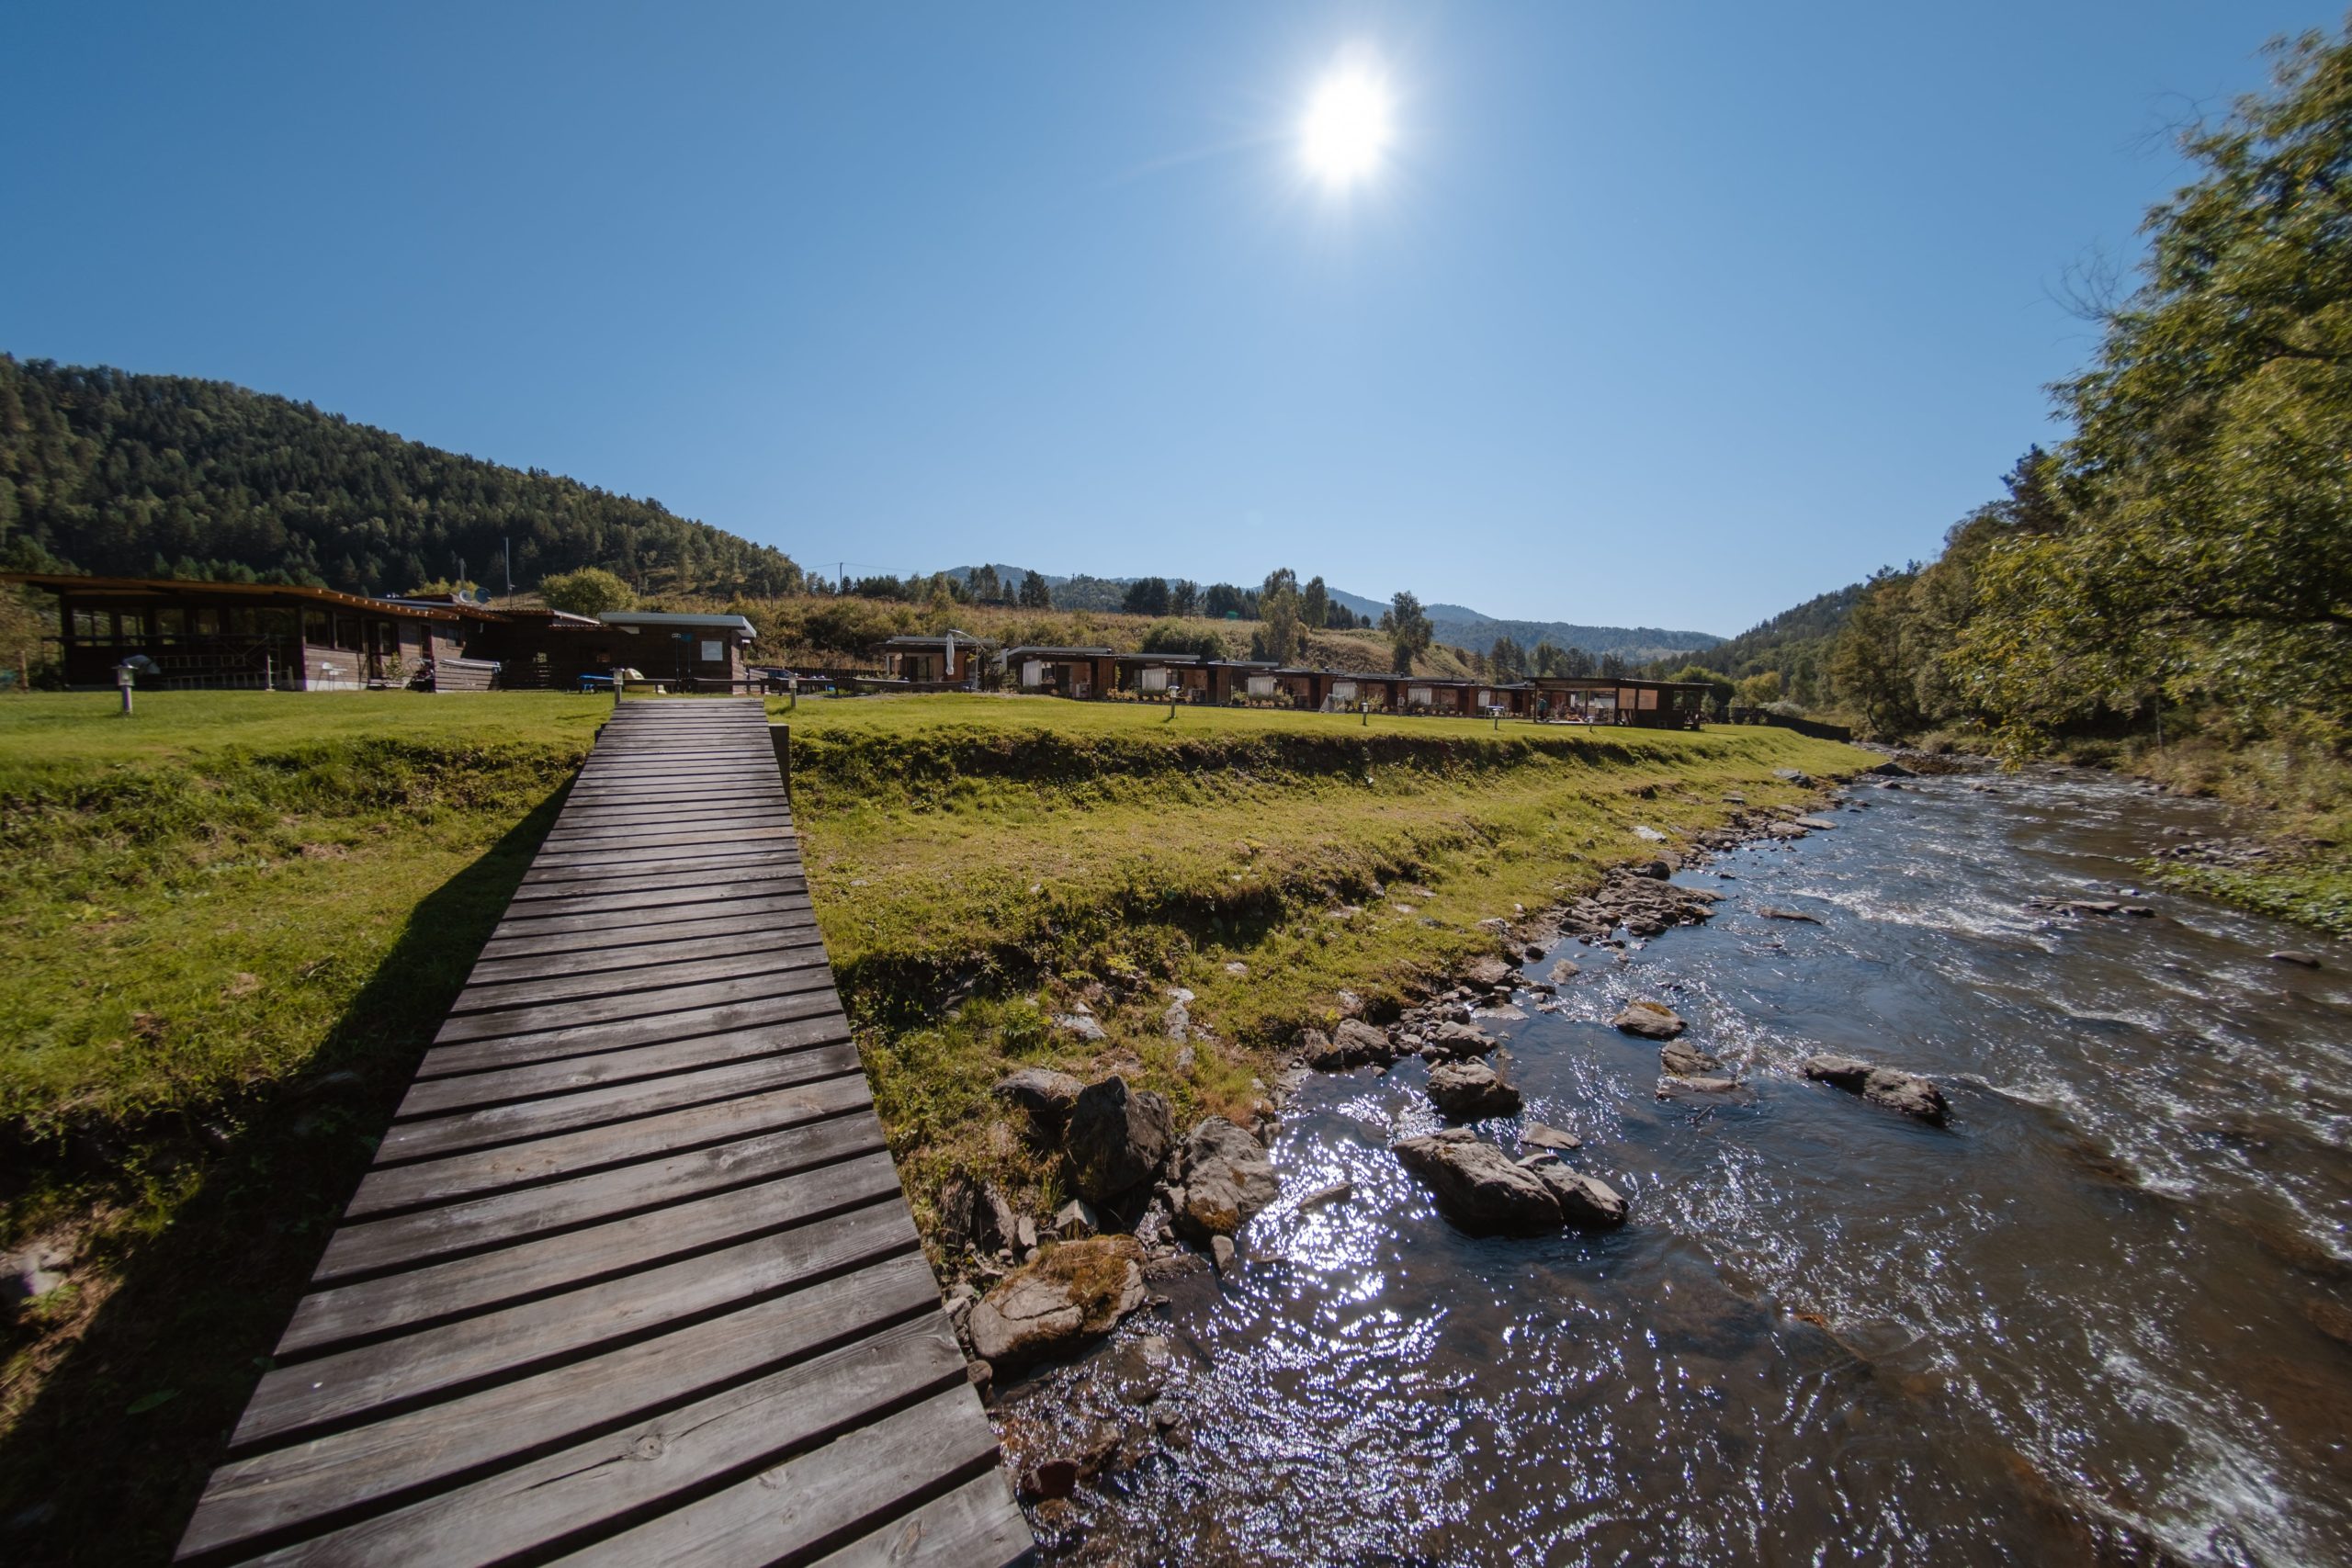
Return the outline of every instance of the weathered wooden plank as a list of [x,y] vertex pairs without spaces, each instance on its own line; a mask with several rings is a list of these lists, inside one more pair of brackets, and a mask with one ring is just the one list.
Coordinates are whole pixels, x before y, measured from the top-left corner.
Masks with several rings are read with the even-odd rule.
[[[558,1202],[529,1206],[510,1201],[521,1195],[382,1222],[338,1247],[322,1267],[357,1272],[398,1267],[404,1272],[333,1285],[306,1297],[277,1349],[281,1359],[312,1356],[355,1341],[492,1308],[791,1224],[807,1223],[891,1198],[897,1178],[868,1119],[845,1118],[762,1140],[769,1152],[741,1168],[695,1171],[713,1190],[696,1193],[684,1176],[665,1183],[666,1206],[644,1209],[644,1194],[613,1183],[584,1182]],[[624,1212],[599,1208],[597,1196]]]
[[914,1232],[903,1205],[885,1202],[601,1281],[586,1287],[417,1330],[390,1340],[336,1351],[263,1374],[232,1441],[232,1452],[311,1436],[377,1411],[388,1413],[430,1396],[445,1396],[484,1381],[535,1372],[607,1345],[630,1342],[655,1330],[910,1249]]
[[567,942],[552,951],[518,953],[498,956],[485,955],[473,969],[469,983],[492,983],[580,972],[624,972],[678,962],[698,955],[719,955],[820,942],[812,912],[805,908],[771,911],[756,925],[747,926],[739,919],[665,924],[643,934],[645,940],[630,942]]
[[657,1562],[666,1568],[755,1568],[797,1560],[833,1540],[870,1533],[906,1515],[908,1498],[926,1496],[944,1483],[989,1473],[997,1464],[998,1444],[976,1401],[967,1390],[949,1389],[699,1500],[558,1560],[569,1568],[627,1568]]
[[763,850],[789,846],[797,841],[792,829],[783,825],[740,818],[730,822],[644,826],[630,833],[601,836],[590,841],[543,844],[532,869],[633,853],[653,858],[660,852],[682,849],[707,852],[737,847],[761,846]]
[[502,956],[551,951],[573,952],[591,945],[616,947],[672,939],[692,927],[747,930],[785,916],[809,914],[812,905],[804,884],[784,891],[745,891],[721,886],[697,890],[694,898],[665,905],[660,921],[649,921],[641,911],[576,911],[502,922],[485,947],[485,955]]
[[825,1012],[789,1023],[658,1043],[632,1049],[415,1081],[396,1112],[395,1124],[503,1102],[582,1091],[613,1084],[695,1071],[732,1062],[790,1056],[849,1041],[846,1020]]
[[812,1568],[960,1568],[967,1564],[1000,1564],[1026,1560],[1034,1546],[1024,1521],[1010,1499],[1006,1482],[1000,1471],[980,1475],[820,1561]]
[[526,898],[537,898],[559,884],[568,893],[591,881],[607,886],[654,875],[686,875],[727,880],[777,866],[801,871],[802,858],[797,852],[779,845],[745,841],[713,840],[700,843],[659,846],[639,851],[612,849],[565,857],[526,877],[519,886]]
[[771,941],[765,945],[734,953],[695,952],[650,969],[616,969],[609,964],[558,971],[516,979],[469,983],[452,1008],[452,1015],[489,1012],[530,1004],[578,999],[654,987],[672,987],[826,963],[824,953],[806,927],[797,945]]
[[707,1144],[722,1143],[865,1108],[871,1100],[861,1080],[832,1079],[552,1136],[529,1143],[398,1166],[379,1166],[364,1178],[346,1213],[356,1217],[455,1201],[657,1156]]
[[786,891],[805,891],[805,879],[797,864],[716,882],[708,878],[686,876],[648,878],[646,886],[625,888],[600,887],[525,900],[519,898],[510,907],[509,922],[626,910],[650,912],[669,910],[678,907],[677,894],[697,895],[700,902],[714,897],[773,897]]
[[788,971],[764,978],[761,987],[767,994],[696,1008],[656,1012],[650,1015],[530,1031],[495,1032],[478,1038],[453,1041],[429,1050],[420,1069],[426,1077],[482,1070],[694,1037],[725,1031],[786,1021],[839,1007],[829,969]]
[[570,999],[510,1006],[451,1017],[435,1037],[436,1045],[565,1030],[758,1000],[830,984],[830,969],[822,964],[762,964],[749,973],[718,979],[671,984],[664,978],[641,987]]
[[744,1060],[633,1078],[562,1094],[552,1093],[400,1123],[386,1134],[387,1158],[429,1157],[521,1142],[772,1089],[793,1087],[861,1071],[855,1049],[845,1041],[793,1054],[766,1054]]
[[[364,1220],[337,1229],[310,1283],[334,1287],[353,1277],[395,1267],[413,1267],[494,1246],[518,1246],[537,1236],[628,1215],[867,1154],[882,1147],[882,1124],[869,1112],[825,1119],[586,1176],[377,1220]],[[344,1324],[346,1303],[375,1299],[324,1291],[306,1299],[294,1314],[300,1350],[375,1330]],[[451,1291],[459,1308],[468,1300],[462,1274],[448,1274],[432,1287]],[[500,1270],[514,1264],[501,1253]]]
[[953,1338],[934,1318],[896,1325],[864,1339],[590,1440],[262,1559],[270,1563],[339,1564],[429,1563],[447,1568],[494,1563],[535,1547],[589,1540],[678,1495],[758,1468],[855,1425],[866,1413],[950,1387],[964,1372]]
[[[937,1303],[936,1285],[918,1255],[902,1254],[856,1272],[610,1352],[583,1368],[560,1367],[398,1416],[229,1463],[217,1470],[204,1494],[201,1532],[192,1532],[184,1551],[209,1551],[385,1506],[509,1459],[566,1444],[603,1427],[647,1419],[671,1404],[684,1404],[863,1336],[866,1326],[906,1318]],[[938,1416],[962,1434],[971,1426],[950,1409]],[[911,1439],[902,1418],[889,1429]],[[965,1412],[977,1416],[975,1401],[964,1396]]]

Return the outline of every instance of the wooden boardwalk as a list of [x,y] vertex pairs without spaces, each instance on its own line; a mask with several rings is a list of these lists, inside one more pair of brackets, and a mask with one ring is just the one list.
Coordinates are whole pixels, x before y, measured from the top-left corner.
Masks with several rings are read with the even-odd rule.
[[889,1159],[816,928],[763,705],[754,698],[621,702],[423,1064],[189,1523],[179,1561],[325,1563],[997,1564],[1032,1551]]

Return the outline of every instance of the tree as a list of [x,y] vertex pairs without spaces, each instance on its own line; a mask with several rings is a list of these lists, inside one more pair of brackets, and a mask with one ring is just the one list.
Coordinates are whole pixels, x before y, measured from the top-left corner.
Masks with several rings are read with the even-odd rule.
[[1297,656],[1302,644],[1299,621],[1301,602],[1295,572],[1287,568],[1275,570],[1265,579],[1258,596],[1261,630],[1253,640],[1253,657],[1288,665]]
[[1433,640],[1433,627],[1416,595],[1408,591],[1400,591],[1394,596],[1389,611],[1382,619],[1390,637],[1395,673],[1410,675],[1414,658],[1427,651]]
[[1052,597],[1049,586],[1041,574],[1032,571],[1024,575],[1018,592],[1018,604],[1023,608],[1038,610],[1052,609]]
[[1856,602],[1838,637],[1829,663],[1829,678],[1837,698],[1860,714],[1865,730],[1873,737],[1901,736],[1917,730],[1920,721],[1905,637],[1909,593],[1915,576],[1888,570],[1874,574],[1866,592]]
[[637,602],[636,592],[616,575],[601,568],[590,567],[541,579],[539,586],[540,598],[550,607],[577,615],[592,616],[632,607]]
[[1204,593],[1204,604],[1207,615],[1217,618],[1246,617],[1248,607],[1243,589],[1228,583],[1220,582],[1210,585]]
[[1190,580],[1178,580],[1169,584],[1169,614],[1178,617],[1190,617],[1195,614],[1200,605],[1201,589],[1197,582]]
[[1317,575],[1308,580],[1300,593],[1300,615],[1304,625],[1310,629],[1320,630],[1329,627],[1332,603],[1323,578]]
[[1527,656],[1516,640],[1506,635],[1496,639],[1487,656],[1495,678],[1501,681],[1513,681],[1521,678],[1527,671]]
[[1763,707],[1781,700],[1783,688],[1781,673],[1776,670],[1769,670],[1739,680],[1736,686],[1736,701],[1742,706]]
[[2223,120],[2190,128],[2181,144],[2200,175],[2147,216],[2148,252],[2135,292],[2099,312],[2105,333],[2095,365],[2060,390],[2076,432],[2056,453],[2043,498],[2023,499],[2013,532],[1986,551],[1977,573],[1976,615],[1961,639],[1959,664],[1979,704],[2023,743],[2080,718],[2161,701],[2225,700],[2241,714],[2352,715],[2352,39],[2312,34],[2275,46],[2272,90],[2241,99]]
[[996,604],[1002,598],[1002,591],[998,573],[992,564],[983,564],[973,570],[969,581],[970,597],[978,604]]
[[1166,616],[1170,612],[1170,592],[1167,580],[1158,577],[1139,578],[1130,585],[1125,594],[1123,607],[1125,614],[1157,617]]

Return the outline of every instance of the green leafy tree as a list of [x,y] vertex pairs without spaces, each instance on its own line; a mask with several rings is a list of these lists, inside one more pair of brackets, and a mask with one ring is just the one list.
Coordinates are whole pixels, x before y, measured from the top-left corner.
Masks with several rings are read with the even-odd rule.
[[1414,659],[1427,651],[1434,640],[1434,628],[1417,596],[1408,591],[1400,591],[1393,597],[1389,610],[1383,619],[1391,642],[1393,668],[1396,674],[1411,674]]
[[2021,743],[2073,723],[2159,701],[2225,703],[2243,712],[2352,714],[2352,40],[2312,34],[2275,46],[2274,85],[2182,139],[2199,176],[2148,215],[2149,251],[2136,291],[2104,313],[2104,339],[2093,367],[2061,389],[2076,433],[2055,455],[2055,527],[2022,527],[1985,553],[1960,656],[1978,702]]
[[1170,590],[1166,579],[1158,577],[1139,578],[1127,588],[1123,605],[1124,612],[1128,615],[1159,617],[1167,616],[1170,612]]
[[541,598],[548,606],[577,615],[592,616],[633,607],[638,601],[634,590],[616,574],[601,568],[590,567],[541,579],[539,589]]
[[1309,579],[1300,592],[1300,616],[1305,626],[1314,631],[1328,628],[1333,604],[1324,580],[1318,575]]
[[1274,570],[1264,580],[1258,595],[1258,616],[1261,626],[1252,643],[1253,657],[1286,664],[1296,659],[1303,645],[1300,623],[1302,602],[1295,572],[1286,568]]
[[1191,580],[1177,580],[1169,584],[1169,614],[1178,617],[1189,617],[1194,615],[1200,608],[1201,590],[1199,583]]

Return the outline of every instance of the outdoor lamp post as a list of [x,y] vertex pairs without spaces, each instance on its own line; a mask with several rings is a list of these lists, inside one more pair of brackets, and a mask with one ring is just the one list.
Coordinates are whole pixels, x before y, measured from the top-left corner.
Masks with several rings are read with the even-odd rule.
[[159,672],[159,667],[145,655],[134,654],[118,663],[116,671],[120,696],[120,714],[130,716],[133,712],[133,691],[134,676],[141,674],[152,675]]

